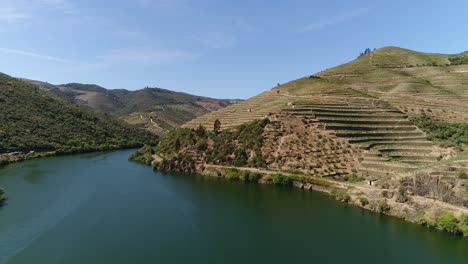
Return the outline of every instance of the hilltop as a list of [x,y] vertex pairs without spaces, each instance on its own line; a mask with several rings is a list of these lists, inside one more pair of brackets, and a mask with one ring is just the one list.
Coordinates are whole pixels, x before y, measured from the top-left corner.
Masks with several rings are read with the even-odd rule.
[[27,81],[41,88],[67,100],[84,106],[96,112],[110,115],[125,121],[130,124],[145,128],[154,133],[159,135],[163,135],[173,128],[178,127],[187,122],[195,118],[238,102],[241,100],[222,100],[198,96],[157,88],[145,88],[140,90],[132,91],[121,89],[110,90],[96,85],[73,83],[58,85],[54,85],[44,82],[24,79]]
[[18,79],[13,78],[4,74],[0,74],[0,154],[11,152],[22,152],[26,153],[32,151],[36,152],[71,153],[86,151],[104,150],[134,147],[157,142],[157,137],[146,131],[102,115],[89,111],[56,96],[44,91],[33,85]]
[[[179,170],[239,179],[249,179],[248,175],[241,171],[260,172],[264,175],[256,178],[261,182],[293,185],[300,188],[314,188],[333,193],[340,200],[382,213],[386,213],[431,226],[445,213],[455,214],[458,219],[468,212],[468,157],[465,150],[468,140],[468,52],[453,55],[423,53],[395,47],[386,47],[362,54],[354,61],[286,83],[240,103],[212,112],[187,123],[180,129],[163,138],[154,155],[153,167],[164,170]],[[255,144],[245,138],[245,130],[257,140]],[[265,125],[259,128],[257,120],[266,120]],[[203,134],[200,126],[207,130]],[[468,234],[468,227],[462,227]]]
[[[423,53],[395,47],[387,47],[379,49],[360,57],[352,62],[292,81],[281,85],[234,106],[228,107],[196,119],[185,125],[187,127],[196,127],[199,123],[211,129],[215,119],[220,119],[223,128],[233,127],[241,123],[263,117],[269,113],[280,112],[285,109],[287,104],[293,105],[296,101],[317,99],[322,101],[326,100],[331,101],[350,102],[354,99],[377,99],[387,103],[406,114],[415,116],[425,114],[434,118],[450,122],[468,122],[468,88],[468,52],[450,55]],[[232,119],[240,120],[234,123]]]

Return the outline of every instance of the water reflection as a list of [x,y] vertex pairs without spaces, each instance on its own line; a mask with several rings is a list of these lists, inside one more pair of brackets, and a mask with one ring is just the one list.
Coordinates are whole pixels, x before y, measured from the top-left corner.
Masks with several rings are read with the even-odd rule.
[[105,263],[220,263],[227,264],[243,262],[252,263],[374,263],[387,264],[402,263],[449,264],[467,263],[468,253],[468,240],[424,228],[393,218],[376,214],[336,202],[333,198],[324,194],[274,186],[225,181],[216,178],[182,174],[161,174],[145,166],[126,161],[132,151],[109,152],[42,159],[15,165],[0,171],[0,185],[6,189],[11,202],[0,211],[0,262],[25,264],[34,263],[60,264]]

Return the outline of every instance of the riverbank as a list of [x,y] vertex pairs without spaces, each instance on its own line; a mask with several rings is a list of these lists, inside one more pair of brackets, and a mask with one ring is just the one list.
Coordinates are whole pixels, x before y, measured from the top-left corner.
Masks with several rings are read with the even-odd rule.
[[[318,191],[334,196],[337,201],[348,204],[381,214],[392,216],[429,228],[433,228],[458,235],[468,236],[468,209],[463,207],[408,193],[406,190],[400,189],[396,192],[387,188],[383,188],[376,185],[369,185],[367,181],[361,181],[357,178],[351,178],[348,182],[306,175],[299,171],[284,172],[246,167],[223,166],[207,164],[197,164],[188,172],[211,177],[216,177],[232,181],[255,182],[253,183],[287,186],[307,191]],[[154,154],[151,166],[156,170],[160,168],[161,158]],[[186,172],[186,166],[178,171]],[[171,170],[179,170],[172,166]],[[147,159],[143,164],[148,165]]]
[[56,151],[40,152],[31,151],[29,152],[16,152],[1,154],[0,157],[0,168],[9,164],[14,163],[21,162],[27,160],[45,157],[48,157],[57,155]]
[[0,207],[3,206],[4,203],[6,199],[4,190],[0,188]]
[[361,182],[353,183],[285,172],[263,170],[248,168],[241,168],[209,165],[205,165],[203,170],[198,173],[207,176],[223,177],[229,180],[249,181],[250,173],[261,174],[257,181],[259,184],[268,184],[288,186],[308,191],[317,191],[329,194],[335,197],[337,201],[348,204],[378,213],[395,217],[430,228],[434,228],[451,233],[468,237],[468,209],[417,195],[401,197],[401,194],[395,194],[386,189],[379,188],[374,185],[368,185],[367,182]]
[[138,145],[124,146],[110,146],[95,148],[79,148],[71,149],[64,151],[60,150],[50,151],[29,151],[27,152],[23,151],[19,151],[8,153],[0,154],[0,169],[4,166],[15,163],[22,162],[28,160],[47,157],[58,156],[63,156],[79,154],[92,153],[107,151],[111,151],[131,149],[135,149],[143,146],[143,143]]
[[[141,145],[137,146],[119,147],[114,148],[110,147],[106,149],[78,149],[71,151],[64,152],[58,151],[48,151],[38,152],[34,151],[24,152],[18,151],[4,154],[0,154],[0,171],[4,167],[11,164],[22,162],[30,160],[48,157],[59,156],[65,156],[79,154],[91,153],[95,153],[105,151],[109,151],[130,149],[134,149],[143,146]],[[0,188],[0,207],[4,205],[6,200],[5,191]]]

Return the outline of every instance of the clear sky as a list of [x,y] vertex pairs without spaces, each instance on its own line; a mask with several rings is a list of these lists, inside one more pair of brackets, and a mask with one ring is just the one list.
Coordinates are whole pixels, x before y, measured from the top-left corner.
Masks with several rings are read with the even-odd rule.
[[438,1],[427,0],[357,1],[321,1],[299,0],[278,1],[262,0],[0,0],[0,71],[10,75],[46,81],[56,84],[72,82],[93,83],[109,88],[139,89],[146,86],[157,87],[220,98],[248,98],[281,83],[296,79],[351,60],[366,48],[377,48],[387,46],[398,46],[425,52],[456,53],[468,50],[467,18],[468,0]]

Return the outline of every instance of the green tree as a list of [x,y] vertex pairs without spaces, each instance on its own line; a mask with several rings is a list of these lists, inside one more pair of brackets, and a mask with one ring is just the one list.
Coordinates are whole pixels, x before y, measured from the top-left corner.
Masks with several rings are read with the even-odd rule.
[[221,129],[221,123],[219,119],[216,119],[214,122],[213,130],[215,133],[219,133]]

